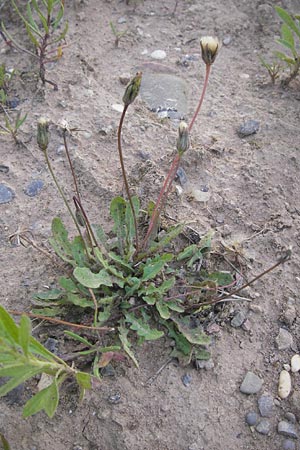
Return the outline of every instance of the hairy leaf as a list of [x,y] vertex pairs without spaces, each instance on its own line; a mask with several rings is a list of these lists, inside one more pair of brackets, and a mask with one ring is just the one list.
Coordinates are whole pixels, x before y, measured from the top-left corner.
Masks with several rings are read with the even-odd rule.
[[112,282],[111,278],[105,269],[101,269],[99,273],[93,273],[89,268],[83,267],[76,267],[74,270],[73,274],[77,281],[78,281],[85,287],[94,289],[98,288],[102,285],[107,286],[112,286]]
[[160,331],[156,329],[151,329],[149,325],[148,324],[144,322],[143,318],[138,318],[133,314],[129,313],[125,313],[125,320],[130,323],[130,329],[131,329],[137,332],[137,335],[145,339],[146,340],[155,340],[160,338],[164,335],[163,331]]
[[146,262],[143,271],[142,281],[147,281],[156,277],[161,271],[165,265],[165,264],[169,262],[173,259],[173,255],[169,253],[165,253],[147,261]]
[[45,411],[49,418],[53,417],[57,408],[59,400],[59,392],[56,378],[51,385],[35,394],[25,405],[23,411],[23,417],[26,418],[42,410]]

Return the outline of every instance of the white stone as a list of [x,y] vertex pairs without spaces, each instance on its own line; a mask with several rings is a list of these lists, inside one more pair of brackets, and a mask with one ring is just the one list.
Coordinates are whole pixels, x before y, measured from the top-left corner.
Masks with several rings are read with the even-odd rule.
[[281,399],[284,399],[288,397],[291,391],[291,378],[290,373],[285,370],[282,370],[279,377],[278,394]]
[[159,60],[162,60],[166,58],[166,56],[167,56],[165,51],[163,50],[156,50],[151,53],[151,58]]
[[294,374],[295,373],[300,371],[300,356],[299,354],[295,354],[291,359],[291,370]]
[[112,107],[112,109],[118,112],[122,113],[123,111],[124,106],[121,104],[113,104]]

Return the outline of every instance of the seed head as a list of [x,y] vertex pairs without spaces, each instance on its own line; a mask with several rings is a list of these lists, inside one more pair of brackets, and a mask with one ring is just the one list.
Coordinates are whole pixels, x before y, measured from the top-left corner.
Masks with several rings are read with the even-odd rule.
[[142,76],[142,72],[138,72],[134,78],[130,81],[125,90],[125,92],[123,98],[123,102],[125,106],[131,105],[137,96],[138,95],[141,83]]
[[202,54],[202,58],[205,63],[205,64],[209,65],[213,64],[216,58],[220,45],[219,41],[217,38],[209,36],[205,36],[200,39],[200,43]]
[[185,121],[181,121],[178,128],[177,148],[177,150],[180,156],[187,150],[188,150],[190,142],[189,141],[189,132],[187,123]]
[[49,128],[49,121],[42,117],[38,120],[37,129],[37,142],[38,144],[40,149],[44,152],[46,152],[49,142],[50,137]]

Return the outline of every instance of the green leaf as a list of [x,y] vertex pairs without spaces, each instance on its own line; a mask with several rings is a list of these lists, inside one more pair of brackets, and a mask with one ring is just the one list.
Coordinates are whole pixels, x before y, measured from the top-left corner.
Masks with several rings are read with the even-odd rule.
[[[39,29],[38,26],[33,18],[31,7],[31,3],[32,2],[28,1],[26,7],[27,16],[29,23],[30,24],[32,29],[38,34],[39,33]],[[29,26],[28,29],[30,30]]]
[[53,289],[49,290],[45,291],[47,292],[42,292],[35,294],[33,298],[36,299],[48,301],[52,300],[56,300],[60,299],[62,295],[62,291],[58,289]]
[[97,240],[101,242],[106,249],[108,237],[105,232],[102,226],[98,224],[92,224],[92,228],[96,236]]
[[80,236],[76,236],[73,240],[71,244],[71,250],[73,258],[78,266],[82,267],[86,266],[87,260],[86,258],[85,247],[83,240]]
[[11,450],[11,448],[8,442],[5,437],[1,432],[0,434],[0,441],[2,445],[3,449],[4,450]]
[[159,242],[151,242],[151,244],[149,250],[150,253],[154,253],[160,250],[162,250],[173,240],[181,233],[184,227],[184,225],[183,224],[179,224],[175,226],[170,228]]
[[194,348],[194,354],[196,359],[199,360],[209,360],[211,356],[210,352],[202,348]]
[[142,318],[138,318],[133,314],[129,313],[125,313],[125,321],[130,323],[130,329],[136,331],[138,336],[142,337],[146,340],[155,340],[161,338],[164,334],[164,332],[156,329],[151,329],[148,324],[144,322]]
[[161,318],[167,320],[169,319],[171,314],[170,313],[167,303],[162,300],[158,300],[155,305],[159,313]]
[[[127,257],[131,257],[135,251],[134,245],[136,234],[134,218],[130,203],[129,204],[129,200],[126,205],[125,215],[126,233],[127,248],[126,249]],[[140,205],[139,198],[135,196],[131,198],[136,218],[138,217],[139,213]]]
[[57,408],[59,401],[59,392],[57,382],[55,379],[52,384],[46,388],[42,390],[33,396],[25,405],[23,411],[23,418],[26,418],[30,416],[35,414],[40,411],[44,410],[50,419],[53,417]]
[[94,304],[92,300],[92,299],[83,298],[81,295],[76,294],[68,292],[67,295],[66,300],[67,302],[79,307],[84,308],[94,308]]
[[33,6],[37,13],[43,26],[44,30],[46,34],[49,34],[49,27],[47,22],[47,18],[42,14],[42,12],[39,7],[36,0],[29,0],[32,2]]
[[56,29],[60,23],[63,17],[64,13],[64,8],[62,4],[61,5],[61,6],[55,19],[52,24],[53,30],[57,30]]
[[113,305],[113,303],[109,303],[111,304],[105,305],[103,306],[102,311],[99,311],[98,318],[98,323],[100,326],[104,323],[110,318]]
[[119,334],[119,338],[121,342],[124,349],[124,350],[127,354],[132,360],[137,368],[139,367],[139,365],[135,357],[133,352],[130,350],[131,345],[129,341],[127,336],[129,331],[125,326],[123,322],[118,328]]
[[288,56],[281,52],[277,51],[274,52],[274,53],[276,57],[290,65],[294,65],[295,63],[295,59]]
[[295,50],[295,46],[293,33],[292,32],[288,26],[284,23],[281,28],[281,35],[282,39],[288,42],[291,46],[293,50]]
[[64,333],[68,336],[74,340],[78,341],[88,346],[89,347],[90,347],[94,344],[92,344],[86,339],[79,335],[75,333],[70,331],[64,330]]
[[214,232],[215,231],[211,230],[205,234],[201,239],[198,245],[198,246],[201,251],[206,250],[210,250],[211,246],[212,236],[213,238]]
[[22,315],[20,320],[19,333],[19,341],[20,345],[22,348],[25,355],[26,356],[28,356],[29,345],[31,337],[31,323],[30,319],[26,316]]
[[198,247],[196,244],[192,244],[184,249],[181,253],[179,253],[177,257],[177,261],[181,261],[182,260],[191,258],[195,253],[198,249]]
[[58,307],[52,307],[54,306],[47,308],[35,308],[30,311],[34,314],[40,315],[48,317],[56,317],[62,314],[63,311],[62,308]]
[[174,317],[171,318],[172,320],[176,325],[178,329],[191,344],[206,346],[210,344],[210,337],[205,334],[199,326],[197,327],[192,327],[191,320],[189,316],[187,316],[182,318]]
[[29,349],[33,354],[43,357],[45,359],[50,362],[58,362],[64,366],[66,366],[66,363],[59,358],[59,357],[55,355],[47,349],[38,341],[33,337],[31,337]]
[[232,275],[228,272],[213,272],[209,274],[208,278],[216,282],[218,286],[226,286],[232,283],[233,282],[233,278]]
[[18,326],[17,326],[12,318],[6,310],[0,305],[0,336],[3,336],[8,339],[10,343],[16,344],[18,343],[19,335],[19,331]]
[[73,258],[71,244],[68,238],[68,233],[65,227],[60,218],[54,218],[52,222],[52,232],[53,238],[49,239],[51,245],[59,257],[60,257],[65,261],[71,264],[74,264]]
[[167,304],[169,309],[173,311],[181,313],[185,311],[185,308],[179,304],[175,301],[168,301]]
[[156,257],[147,261],[146,262],[143,271],[142,281],[147,281],[156,277],[161,271],[165,265],[165,264],[169,262],[173,259],[173,255],[169,253],[164,253],[166,254],[156,256]]
[[297,57],[297,54],[295,50],[291,44],[287,41],[286,41],[283,39],[278,39],[277,42],[284,46],[290,50],[291,50],[292,53],[294,57]]
[[108,256],[122,268],[122,269],[132,273],[133,272],[133,268],[125,261],[124,260],[121,256],[118,255],[113,252],[109,252]]
[[296,33],[299,38],[300,38],[300,28],[298,27],[297,27],[296,23],[293,19],[289,14],[289,13],[282,8],[278,6],[275,6],[275,9],[278,15],[285,23],[290,29]]
[[77,281],[78,281],[85,287],[94,289],[98,288],[102,285],[107,286],[112,286],[112,281],[109,275],[105,269],[101,269],[99,273],[93,273],[89,268],[83,267],[76,267],[74,270],[73,274]]
[[91,384],[91,378],[90,374],[83,372],[77,372],[75,376],[78,384],[80,388],[80,395],[79,397],[80,401],[83,399],[84,395],[86,389],[91,389],[92,385]]
[[118,239],[119,247],[120,254],[124,254],[125,248],[124,250],[124,245],[126,237],[125,217],[126,209],[126,201],[121,197],[115,197],[112,201],[110,207],[110,213],[112,218],[114,222],[114,231]]
[[19,385],[23,383],[28,379],[33,377],[39,373],[41,373],[41,367],[35,367],[24,365],[23,363],[20,365],[9,366],[4,368],[0,368],[0,377],[4,377],[8,376],[11,377],[5,384],[0,387],[0,397],[5,395]]

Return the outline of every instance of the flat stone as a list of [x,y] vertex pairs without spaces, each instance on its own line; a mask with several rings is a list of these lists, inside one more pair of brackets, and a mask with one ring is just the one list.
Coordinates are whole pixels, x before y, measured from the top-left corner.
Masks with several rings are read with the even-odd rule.
[[147,104],[152,111],[159,112],[163,110],[169,116],[170,112],[177,113],[177,115],[181,117],[186,115],[188,106],[187,99],[187,93],[188,89],[186,81],[175,75],[167,73],[158,73],[154,71],[156,69],[147,70],[145,69],[143,74],[140,92],[141,97]]
[[280,421],[278,424],[278,429],[277,427],[278,434],[282,435],[286,437],[294,439],[298,439],[298,437],[297,430],[295,425],[287,421]]
[[257,432],[261,433],[259,434],[267,435],[270,433],[271,429],[271,424],[269,420],[267,419],[262,419],[256,426],[255,428]]
[[293,343],[293,338],[291,334],[286,329],[282,328],[280,328],[277,336],[275,339],[276,345],[279,351],[280,350],[285,350],[290,348]]
[[0,183],[0,204],[3,204],[8,203],[14,198],[15,194],[13,190],[2,183]]
[[286,420],[290,422],[291,423],[295,424],[296,422],[296,416],[292,413],[291,412],[287,412],[285,416]]
[[28,185],[24,190],[24,192],[27,196],[32,197],[37,196],[41,191],[44,185],[44,182],[41,180],[33,180],[33,181],[28,184]]
[[250,371],[248,371],[240,387],[240,391],[245,394],[255,394],[259,392],[262,387],[263,381],[262,379],[257,376],[257,375]]
[[232,327],[236,328],[241,327],[244,322],[245,322],[246,318],[246,313],[243,311],[237,311],[232,319],[230,323]]
[[274,409],[274,401],[272,396],[270,395],[264,394],[266,395],[262,395],[258,400],[258,406],[260,413],[262,417],[270,417],[273,415]]
[[259,420],[259,415],[255,412],[251,411],[246,414],[245,419],[246,423],[250,426],[256,426]]
[[166,58],[166,56],[167,56],[165,51],[163,50],[156,50],[152,52],[150,56],[151,56],[151,58],[158,60],[162,60]]
[[295,441],[289,440],[291,439],[286,439],[283,443],[282,449],[285,450],[296,450],[296,445]]
[[244,137],[257,133],[259,129],[259,122],[255,120],[249,120],[246,122],[238,128],[237,132],[240,137]]

